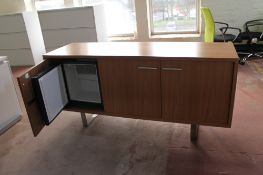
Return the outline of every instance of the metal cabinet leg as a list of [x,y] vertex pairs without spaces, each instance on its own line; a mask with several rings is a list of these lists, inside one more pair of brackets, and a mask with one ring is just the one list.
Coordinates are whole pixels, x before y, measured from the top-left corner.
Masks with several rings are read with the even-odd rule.
[[190,138],[192,142],[197,141],[198,138],[199,126],[198,124],[191,124],[190,137]]
[[83,127],[87,127],[95,120],[98,115],[96,114],[92,114],[92,118],[89,123],[88,123],[87,119],[86,114],[81,112],[81,120],[82,118]]
[[83,125],[83,127],[87,127],[88,125],[87,119],[85,113],[81,113],[81,117]]

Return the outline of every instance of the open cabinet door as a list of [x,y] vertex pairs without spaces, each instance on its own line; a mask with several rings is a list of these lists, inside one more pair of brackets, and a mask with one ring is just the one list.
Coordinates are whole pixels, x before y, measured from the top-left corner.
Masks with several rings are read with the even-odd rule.
[[34,67],[24,74],[22,76],[18,77],[18,81],[22,96],[25,106],[28,116],[31,126],[34,136],[37,136],[41,130],[42,130],[45,125],[45,123],[41,115],[40,105],[38,101],[37,100],[36,95],[34,89],[32,85],[32,81],[31,77],[35,76],[40,73],[48,69],[49,68],[49,64],[47,60],[45,60],[45,61]]
[[66,90],[64,82],[63,74],[61,65],[54,66],[49,65],[48,61],[46,60],[33,68],[20,77],[18,79],[19,84],[25,106],[31,126],[34,136],[37,136],[44,126],[50,124],[62,110],[68,101]]

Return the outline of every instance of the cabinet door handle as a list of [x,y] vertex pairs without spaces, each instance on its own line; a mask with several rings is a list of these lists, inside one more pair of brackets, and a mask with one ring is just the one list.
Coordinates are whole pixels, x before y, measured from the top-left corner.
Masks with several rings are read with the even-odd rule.
[[145,67],[141,66],[143,67],[137,67],[138,69],[143,70],[157,70],[159,68],[153,67]]
[[182,71],[184,69],[178,68],[162,68],[162,70],[169,71]]

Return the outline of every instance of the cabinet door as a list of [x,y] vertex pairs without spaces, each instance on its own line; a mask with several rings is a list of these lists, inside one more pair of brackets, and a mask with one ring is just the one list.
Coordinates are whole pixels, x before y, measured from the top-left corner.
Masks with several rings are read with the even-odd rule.
[[42,129],[45,125],[45,123],[41,116],[41,111],[39,102],[37,100],[35,92],[32,84],[32,80],[31,77],[35,76],[40,73],[48,69],[49,68],[49,64],[47,60],[46,60],[33,68],[20,77],[19,76],[18,81],[22,96],[25,106],[28,116],[31,126],[34,136],[37,136]]
[[54,66],[50,67],[46,60],[44,62],[36,66],[28,72],[18,78],[19,83],[22,95],[32,129],[35,136],[41,131],[45,124],[48,125],[55,119],[65,106],[68,102],[61,65]]
[[129,59],[122,58],[120,59],[102,59],[98,60],[99,67],[99,71],[101,83],[102,95],[104,106],[105,112],[112,115],[146,119],[159,119],[161,116],[161,99],[160,76],[160,62],[158,61],[149,60]]
[[176,61],[162,61],[161,64],[162,69],[161,73],[162,87],[162,114],[164,119],[168,121],[186,123],[201,124],[215,126],[228,126],[231,101],[231,94],[233,78],[233,69],[234,67],[232,62],[208,61],[182,61],[178,60]]

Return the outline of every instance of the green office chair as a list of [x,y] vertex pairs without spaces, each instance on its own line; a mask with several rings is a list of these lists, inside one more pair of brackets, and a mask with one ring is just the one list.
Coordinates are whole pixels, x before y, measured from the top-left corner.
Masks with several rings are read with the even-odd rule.
[[[233,27],[230,27],[227,23],[219,22],[215,22],[211,12],[209,8],[205,7],[202,7],[201,9],[205,22],[205,30],[204,41],[207,42],[230,42],[228,41],[237,42],[241,42],[241,41],[238,36],[241,32],[241,29]],[[220,33],[222,34],[218,35],[214,34],[216,33],[215,24],[225,25],[224,26],[224,27],[219,28]],[[238,30],[238,34],[237,35],[231,34],[227,34],[228,29]]]

